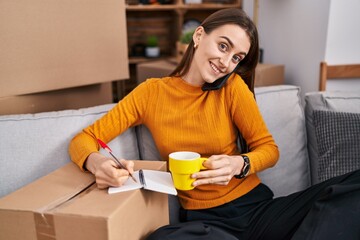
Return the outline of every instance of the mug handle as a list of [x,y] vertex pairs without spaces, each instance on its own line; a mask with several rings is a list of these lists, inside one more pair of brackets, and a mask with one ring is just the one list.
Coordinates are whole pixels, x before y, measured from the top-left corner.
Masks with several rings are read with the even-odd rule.
[[203,166],[203,163],[209,158],[199,158],[200,164],[201,162],[201,166],[200,170],[204,170],[207,169],[207,168]]

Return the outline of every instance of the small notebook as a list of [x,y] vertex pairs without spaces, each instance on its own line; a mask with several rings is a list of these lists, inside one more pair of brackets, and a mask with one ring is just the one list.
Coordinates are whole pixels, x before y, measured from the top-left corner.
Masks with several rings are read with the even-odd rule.
[[135,171],[133,175],[136,179],[137,183],[132,180],[134,179],[128,178],[127,181],[120,187],[109,187],[108,192],[110,194],[129,191],[142,188],[148,190],[164,193],[166,194],[177,195],[177,192],[174,186],[172,178],[170,173],[168,172],[152,170],[147,170],[141,169],[140,171]]

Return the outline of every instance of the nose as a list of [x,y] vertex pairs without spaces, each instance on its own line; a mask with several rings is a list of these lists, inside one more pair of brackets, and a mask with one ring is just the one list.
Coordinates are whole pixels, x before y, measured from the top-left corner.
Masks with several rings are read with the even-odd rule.
[[227,55],[224,55],[224,56],[220,58],[220,62],[222,67],[227,68],[229,67],[231,59],[231,56]]

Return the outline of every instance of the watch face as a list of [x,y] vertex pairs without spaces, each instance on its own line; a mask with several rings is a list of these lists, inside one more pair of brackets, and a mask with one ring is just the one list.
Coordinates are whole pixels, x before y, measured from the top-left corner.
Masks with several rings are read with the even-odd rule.
[[250,164],[245,162],[244,161],[245,165],[243,169],[242,174],[244,177],[248,174],[248,173],[250,169]]
[[250,161],[248,157],[244,155],[242,156],[244,160],[244,165],[240,174],[239,175],[235,175],[234,177],[239,179],[243,178],[247,176],[250,170]]

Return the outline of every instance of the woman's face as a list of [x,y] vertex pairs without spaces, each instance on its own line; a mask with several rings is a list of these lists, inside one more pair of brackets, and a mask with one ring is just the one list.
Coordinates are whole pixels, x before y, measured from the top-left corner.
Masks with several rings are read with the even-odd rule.
[[193,85],[202,86],[205,82],[212,83],[217,79],[233,71],[236,66],[247,54],[250,48],[250,39],[244,30],[236,24],[228,24],[214,29],[211,33],[206,34],[203,27],[198,27],[193,36],[193,40],[197,47],[196,47],[193,59],[188,73],[184,77],[185,81]]

